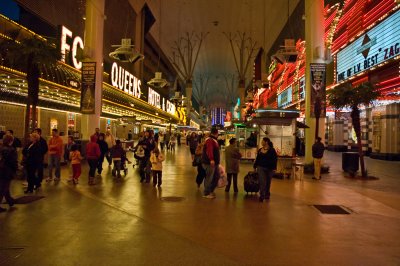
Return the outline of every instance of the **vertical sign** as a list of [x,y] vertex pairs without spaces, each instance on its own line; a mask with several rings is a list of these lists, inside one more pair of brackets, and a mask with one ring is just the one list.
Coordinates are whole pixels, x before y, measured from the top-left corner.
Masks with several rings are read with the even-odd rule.
[[310,63],[311,79],[311,117],[325,117],[326,111],[326,65],[322,63]]
[[81,103],[80,110],[82,114],[95,114],[95,91],[96,69],[96,62],[83,62],[81,71],[82,75]]

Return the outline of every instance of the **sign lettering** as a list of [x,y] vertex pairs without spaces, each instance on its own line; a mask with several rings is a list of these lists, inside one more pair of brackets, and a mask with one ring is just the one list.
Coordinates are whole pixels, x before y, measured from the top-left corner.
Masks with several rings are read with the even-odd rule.
[[399,55],[400,55],[400,9],[382,22],[357,39],[337,54],[337,82],[343,81],[351,77],[378,65]]

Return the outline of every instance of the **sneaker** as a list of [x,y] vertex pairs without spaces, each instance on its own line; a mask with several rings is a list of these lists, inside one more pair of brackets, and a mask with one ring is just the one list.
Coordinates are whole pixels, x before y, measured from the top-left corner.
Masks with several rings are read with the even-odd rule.
[[79,183],[78,179],[73,179],[73,183],[75,184],[79,184]]
[[213,199],[215,198],[215,195],[212,195],[211,193],[207,195],[202,196],[204,197],[202,198]]
[[46,180],[46,182],[50,182],[54,179],[52,177],[48,177]]
[[60,178],[54,178],[54,182],[59,182],[60,180]]
[[70,176],[67,180],[67,182],[72,182],[73,180],[72,176],[71,178]]

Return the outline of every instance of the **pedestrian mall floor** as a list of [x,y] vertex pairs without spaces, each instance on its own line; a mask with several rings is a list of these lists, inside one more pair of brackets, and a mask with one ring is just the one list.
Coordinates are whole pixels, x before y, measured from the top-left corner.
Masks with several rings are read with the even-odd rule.
[[[46,197],[28,204],[18,204],[10,210],[0,214],[0,265],[400,265],[400,163],[365,159],[370,174],[380,179],[364,181],[346,178],[341,169],[341,153],[325,152],[325,163],[330,166],[330,173],[323,175],[321,181],[312,180],[309,174],[301,181],[272,179],[271,200],[260,203],[256,196],[247,195],[243,191],[243,177],[253,166],[249,163],[241,163],[239,194],[227,193],[222,189],[216,189],[216,199],[204,199],[195,182],[196,168],[192,167],[188,146],[179,146],[175,152],[166,152],[162,188],[155,188],[151,184],[140,184],[137,168],[129,167],[128,175],[118,182],[111,177],[111,171],[104,162],[105,171],[95,186],[87,186],[87,164],[83,162],[83,172],[79,184],[75,186],[67,182],[68,170],[63,167],[61,183],[44,183],[41,190],[32,194]],[[311,205],[326,205],[343,206],[350,214],[324,214]],[[23,196],[22,180],[15,180],[12,184],[13,197]]]

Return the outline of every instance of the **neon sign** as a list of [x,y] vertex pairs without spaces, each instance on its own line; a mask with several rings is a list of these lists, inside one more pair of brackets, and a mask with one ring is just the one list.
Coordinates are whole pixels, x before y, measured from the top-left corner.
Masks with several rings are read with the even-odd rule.
[[123,68],[119,66],[114,62],[112,66],[111,75],[111,84],[115,87],[116,87],[129,94],[135,97],[140,98],[141,94],[141,80],[140,80],[134,76],[129,72]]
[[78,69],[82,69],[82,62],[78,61],[76,58],[78,47],[82,49],[84,48],[84,44],[82,38],[78,36],[74,37],[73,41],[72,42],[72,48],[68,39],[71,39],[73,35],[72,36],[72,31],[71,31],[67,28],[65,26],[61,26],[61,52],[62,58],[61,56],[61,61],[65,62],[66,58],[66,54],[72,51],[72,62],[74,67]]
[[337,54],[337,81],[340,82],[393,58],[400,54],[400,10],[399,10],[387,18],[382,22],[364,34]]
[[148,90],[149,90],[148,97],[148,102],[151,106],[152,105],[169,113],[175,115],[176,111],[176,109],[175,105],[168,100],[167,100],[163,97],[160,94],[149,87]]

